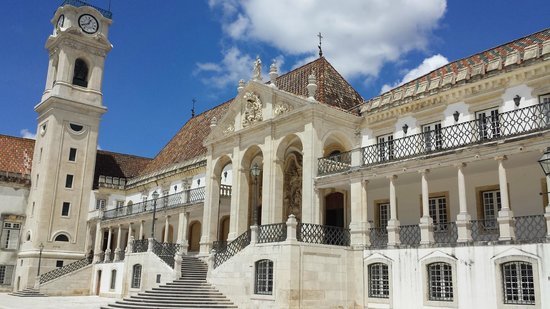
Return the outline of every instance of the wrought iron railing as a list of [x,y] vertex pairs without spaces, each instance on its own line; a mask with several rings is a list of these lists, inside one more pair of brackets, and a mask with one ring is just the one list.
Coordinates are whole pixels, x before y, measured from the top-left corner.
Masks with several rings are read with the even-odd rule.
[[419,225],[401,225],[399,231],[400,241],[401,245],[414,246],[419,245],[421,240],[421,234]]
[[515,217],[515,236],[517,241],[526,242],[534,241],[537,242],[542,240],[546,238],[547,233],[547,229],[546,222],[544,215],[533,215],[529,216],[523,216]]
[[436,244],[456,244],[458,237],[458,232],[457,227],[455,222],[448,222],[444,223],[433,223],[433,232],[434,240]]
[[471,233],[473,241],[497,241],[499,238],[499,225],[496,219],[484,219],[480,220],[471,220]]
[[280,223],[276,224],[272,224],[262,225],[258,226],[258,236],[257,243],[269,243],[285,241],[287,237],[287,228],[286,223]]
[[63,6],[67,4],[70,5],[77,7],[86,6],[91,7],[99,11],[105,18],[112,19],[112,12],[109,11],[89,4],[86,2],[78,0],[66,0],[62,3],[62,7]]
[[190,189],[177,193],[161,197],[156,200],[149,200],[117,208],[104,211],[102,219],[105,220],[122,217],[133,215],[141,213],[152,212],[156,204],[157,211],[160,210],[174,208],[203,202],[205,197],[205,187],[199,187],[201,188]]
[[39,280],[40,284],[43,284],[50,281],[80,269],[92,263],[92,259],[88,258],[83,259],[79,260],[61,267],[47,272],[41,275]]
[[220,185],[220,197],[231,197],[232,191],[232,186],[230,185]]
[[251,239],[251,235],[250,230],[248,230],[242,234],[232,241],[226,246],[225,250],[218,252],[216,251],[214,258],[214,268],[216,268],[232,257],[243,249],[250,244]]
[[318,174],[323,175],[335,173],[344,171],[349,170],[351,166],[351,161],[352,153],[351,151],[345,152],[321,158],[318,159]]
[[[358,163],[363,166],[370,166],[441,152],[447,151],[466,146],[483,143],[543,130],[550,129],[550,103],[544,103],[497,114],[496,116],[473,120],[434,130],[411,135],[371,145],[358,149],[362,151],[362,162]],[[351,163],[351,151],[333,156],[329,156],[318,159],[318,175],[327,175],[347,170],[353,167]]]
[[132,252],[135,253],[147,252],[148,248],[148,239],[138,239],[133,241],[133,248]]
[[382,248],[387,246],[388,242],[388,233],[386,227],[373,227],[375,228],[370,228],[370,246],[374,248]]
[[181,244],[171,243],[161,243],[155,240],[153,240],[153,253],[154,253],[160,258],[168,265],[172,268],[174,267],[175,260],[174,259],[175,255],[181,247]]
[[220,252],[226,250],[228,243],[229,242],[225,240],[223,241],[213,241],[212,249],[216,251],[216,252]]
[[299,223],[297,229],[297,240],[301,242],[319,244],[342,246],[350,246],[350,230],[345,228],[323,225],[314,224],[310,223]]

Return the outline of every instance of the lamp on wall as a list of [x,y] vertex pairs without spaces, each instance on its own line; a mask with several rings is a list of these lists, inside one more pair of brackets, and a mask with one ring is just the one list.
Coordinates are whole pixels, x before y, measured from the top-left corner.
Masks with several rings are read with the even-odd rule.
[[409,128],[408,124],[404,124],[402,128],[404,133],[407,134],[408,128]]
[[538,162],[543,170],[543,171],[546,176],[550,176],[550,147],[548,147],[541,158],[538,161]]
[[253,163],[255,164],[252,166],[250,171],[252,176],[254,177],[254,186],[253,213],[253,225],[258,225],[258,207],[257,203],[258,189],[258,179],[257,179],[261,172],[261,170],[257,163]]
[[156,190],[152,193],[153,203],[153,218],[151,230],[151,238],[154,238],[155,227],[156,213],[156,208],[157,200],[159,196],[159,194]]
[[453,114],[453,115],[455,122],[458,121],[460,113],[458,112],[460,111],[455,111]]
[[514,102],[516,107],[518,107],[520,105],[521,97],[518,95],[516,95],[513,99]]

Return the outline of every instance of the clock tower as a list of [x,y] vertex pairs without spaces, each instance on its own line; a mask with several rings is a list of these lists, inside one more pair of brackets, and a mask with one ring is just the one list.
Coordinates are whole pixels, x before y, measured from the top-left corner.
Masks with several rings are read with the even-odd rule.
[[86,224],[92,191],[100,117],[107,111],[102,102],[102,82],[105,58],[112,46],[108,39],[108,31],[112,21],[110,12],[93,7],[82,1],[76,0],[66,0],[57,10],[52,18],[53,32],[47,40],[46,46],[49,56],[49,62],[45,88],[41,101],[34,107],[38,115],[38,122],[31,177],[31,185],[21,246],[16,270],[15,289],[21,289],[34,286],[39,269],[41,274],[85,257],[91,241]]

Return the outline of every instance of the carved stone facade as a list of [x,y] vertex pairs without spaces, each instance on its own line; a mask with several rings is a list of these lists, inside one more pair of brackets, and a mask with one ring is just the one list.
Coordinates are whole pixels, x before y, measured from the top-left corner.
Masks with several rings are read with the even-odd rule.
[[298,221],[301,221],[302,201],[302,178],[303,174],[302,163],[302,155],[296,152],[294,152],[286,157],[284,168],[284,198],[283,202],[284,212],[284,218],[288,218],[290,214],[294,215]]
[[259,122],[263,120],[262,111],[262,103],[259,97],[255,93],[251,92],[247,92],[244,96],[245,101],[243,106],[243,110],[242,127],[246,127],[254,123]]

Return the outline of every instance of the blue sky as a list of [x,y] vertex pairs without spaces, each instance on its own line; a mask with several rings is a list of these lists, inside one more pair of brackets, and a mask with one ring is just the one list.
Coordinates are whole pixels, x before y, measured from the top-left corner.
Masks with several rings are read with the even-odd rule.
[[[317,57],[317,32],[323,32],[324,55],[350,82],[363,97],[368,99],[400,83],[444,64],[549,27],[550,0],[500,1],[446,0],[280,0],[276,1],[254,0],[165,0],[161,1],[139,0],[112,0],[113,23],[110,34],[113,49],[107,58],[103,85],[104,103],[109,109],[101,121],[99,143],[102,149],[150,157],[154,157],[190,117],[192,99],[196,98],[196,112],[200,113],[235,96],[237,80],[250,78],[253,59],[259,54],[264,64],[264,80],[268,79],[267,72],[271,59],[277,59],[282,74]],[[30,0],[26,1],[7,0],[2,3],[4,15],[0,22],[0,35],[3,39],[0,61],[0,88],[2,107],[0,134],[21,136],[36,129],[36,114],[32,109],[39,101],[44,89],[48,57],[43,45],[54,27],[48,22],[61,1]],[[90,0],[92,4],[105,8],[109,7],[109,0]]]

